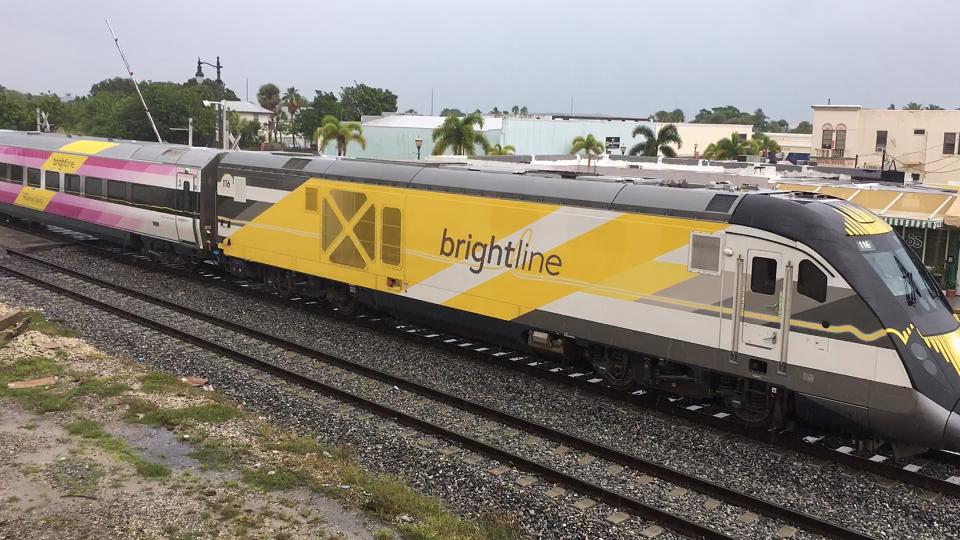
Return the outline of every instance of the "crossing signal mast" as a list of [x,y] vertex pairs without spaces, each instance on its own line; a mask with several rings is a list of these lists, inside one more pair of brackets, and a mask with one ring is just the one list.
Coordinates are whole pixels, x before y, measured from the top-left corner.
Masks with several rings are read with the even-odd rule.
[[109,29],[117,48],[123,62],[132,81],[149,120],[149,121],[159,143],[164,143],[159,133],[151,113],[145,101],[133,72],[120,46],[118,38],[113,29],[108,19],[106,19],[106,23]]

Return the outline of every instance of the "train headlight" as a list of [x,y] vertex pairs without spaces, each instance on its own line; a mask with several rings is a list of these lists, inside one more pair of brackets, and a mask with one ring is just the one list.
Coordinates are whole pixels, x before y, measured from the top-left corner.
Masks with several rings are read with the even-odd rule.
[[936,376],[938,373],[938,368],[935,362],[930,359],[930,351],[922,344],[916,342],[910,345],[910,351],[914,357],[921,361],[923,368],[932,376]]

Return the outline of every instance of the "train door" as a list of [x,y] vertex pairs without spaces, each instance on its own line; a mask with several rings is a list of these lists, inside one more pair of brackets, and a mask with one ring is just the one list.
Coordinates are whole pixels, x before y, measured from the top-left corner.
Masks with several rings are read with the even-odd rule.
[[[787,337],[789,333],[789,305],[790,287],[785,284],[792,282],[792,262],[783,256],[784,246],[766,240],[734,234],[725,234],[724,274],[731,277],[729,286],[724,287],[724,308],[730,311],[721,330],[721,346],[729,347],[732,362],[742,364],[742,373],[767,374],[775,369],[782,373],[786,372]],[[777,366],[768,368],[771,363]]]
[[176,197],[178,213],[176,217],[176,227],[179,240],[185,243],[196,244],[198,236],[197,209],[196,175],[187,173],[177,173],[177,193]]

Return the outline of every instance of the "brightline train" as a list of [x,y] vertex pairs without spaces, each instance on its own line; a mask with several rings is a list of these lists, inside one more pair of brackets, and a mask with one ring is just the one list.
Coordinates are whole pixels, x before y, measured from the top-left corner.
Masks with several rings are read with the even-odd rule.
[[193,148],[176,145],[0,131],[0,213],[23,220],[62,226],[135,247],[157,259],[213,263],[234,274],[262,279],[280,292],[323,299],[348,312],[363,306],[592,367],[616,388],[642,385],[725,404],[746,421],[785,426],[797,421],[892,443],[902,454],[925,448],[960,449],[960,326],[933,278],[891,227],[870,212],[844,200],[799,193],[725,191],[473,171],[438,166]]

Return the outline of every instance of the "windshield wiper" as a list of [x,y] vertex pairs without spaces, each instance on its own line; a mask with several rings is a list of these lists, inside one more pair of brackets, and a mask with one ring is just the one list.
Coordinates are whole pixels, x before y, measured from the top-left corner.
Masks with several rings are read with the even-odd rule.
[[894,259],[901,272],[903,278],[908,287],[907,304],[912,306],[916,303],[919,293],[919,289],[913,280],[912,273],[906,270],[905,267],[896,255]]

